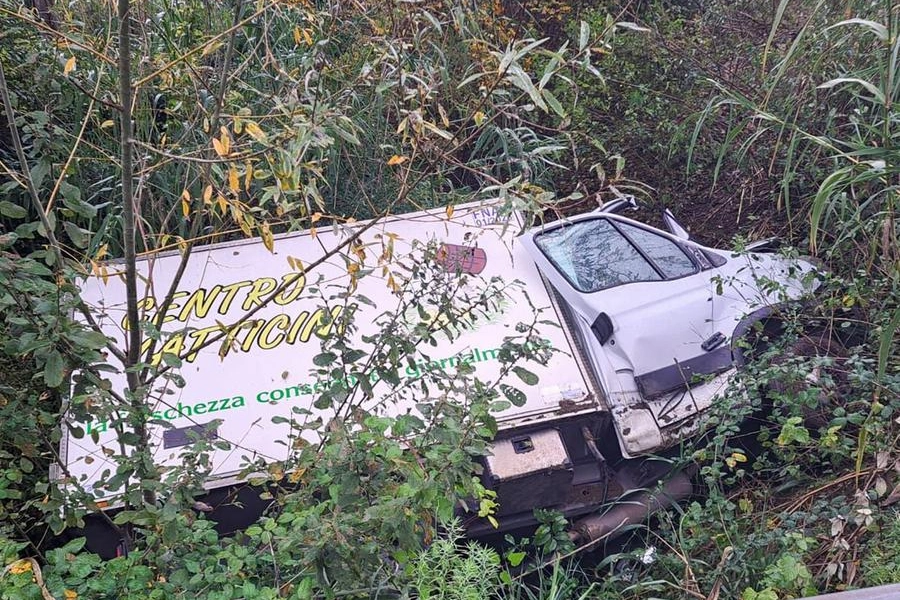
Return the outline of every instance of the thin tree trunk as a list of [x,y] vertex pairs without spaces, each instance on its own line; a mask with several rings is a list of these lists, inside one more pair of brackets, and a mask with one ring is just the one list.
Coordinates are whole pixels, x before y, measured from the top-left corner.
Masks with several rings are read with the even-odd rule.
[[[128,387],[128,400],[131,404],[130,424],[138,438],[137,459],[135,464],[136,476],[140,483],[155,476],[150,450],[140,373],[134,368],[140,361],[142,337],[139,322],[136,262],[136,216],[133,183],[134,173],[133,150],[133,92],[131,76],[131,55],[130,0],[118,0],[119,38],[118,43],[119,91],[121,108],[120,142],[121,147],[123,230],[128,338],[125,364]],[[156,499],[153,489],[143,489],[145,503],[154,504]]]

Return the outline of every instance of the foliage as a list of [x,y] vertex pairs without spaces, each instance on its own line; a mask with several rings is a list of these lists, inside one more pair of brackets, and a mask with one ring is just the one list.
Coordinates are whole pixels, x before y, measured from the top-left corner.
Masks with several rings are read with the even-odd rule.
[[[401,303],[375,318],[382,334],[357,339],[356,307],[367,300],[352,291],[369,271],[364,251],[352,242],[334,251],[348,266],[343,285],[319,280],[306,291],[327,306],[344,308],[315,361],[322,389],[315,406],[331,419],[312,422],[297,409],[285,463],[259,463],[247,457],[245,473],[273,503],[266,515],[236,538],[221,538],[194,500],[210,470],[212,450],[234,447],[235,440],[195,440],[179,468],[160,469],[153,463],[148,435],[149,401],[165,385],[179,385],[178,367],[186,357],[149,311],[139,311],[133,254],[178,250],[186,266],[194,244],[256,236],[272,251],[276,232],[345,224],[359,218],[496,196],[515,208],[533,209],[556,200],[549,171],[565,168],[567,147],[556,134],[530,123],[539,111],[545,124],[562,123],[567,109],[552,91],[557,79],[592,64],[585,40],[577,50],[526,37],[492,7],[435,3],[431,6],[232,2],[218,5],[159,2],[120,4],[117,15],[101,2],[56,7],[51,19],[12,3],[1,5],[4,115],[0,212],[6,232],[0,284],[5,354],[37,375],[22,390],[5,389],[3,407],[19,412],[0,427],[2,447],[27,449],[3,469],[4,560],[3,594],[73,597],[312,597],[404,586],[404,574],[389,567],[407,561],[466,502],[478,503],[488,518],[493,508],[473,462],[495,431],[494,412],[522,398],[506,374],[532,385],[536,379],[523,362],[548,358],[535,344],[539,315],[498,344],[502,379],[483,382],[462,365],[455,376],[434,369],[410,382],[395,378],[404,360],[425,360],[437,333],[453,338],[498,305],[513,282],[442,277],[427,263],[394,265],[404,276],[393,284]],[[77,540],[42,555],[42,563],[12,562],[32,524],[59,533],[98,509],[98,489],[119,498],[125,506],[109,518],[123,540],[123,556],[103,563]],[[91,489],[65,471],[58,482],[44,476],[57,457],[61,421],[77,439],[90,421],[110,422],[118,441],[107,457],[115,463]],[[128,296],[128,344],[120,348],[98,330],[78,291],[84,276],[110,277],[110,258],[123,257]],[[383,402],[416,404],[416,411],[392,418],[365,411],[372,370],[393,388]],[[208,339],[206,345],[227,344],[249,314]],[[24,515],[23,531],[7,531],[6,518]],[[303,261],[303,274],[315,283],[316,264]],[[586,29],[584,35],[599,41],[609,31]],[[161,304],[172,302],[179,275]]]
[[426,549],[420,552],[407,566],[411,573],[411,584],[420,600],[480,600],[492,597],[500,584],[500,557],[496,552],[471,541],[466,544],[461,552],[458,547],[464,534],[457,523],[452,523],[447,530]]
[[873,585],[886,585],[894,583],[900,580],[900,564],[898,564],[897,556],[894,551],[898,542],[898,516],[894,510],[894,514],[887,514],[881,536],[870,541],[866,546],[864,557],[861,565],[868,582]]
[[[13,124],[0,120],[0,307],[4,376],[0,405],[0,598],[120,598],[246,598],[368,596],[570,598],[727,597],[770,600],[896,579],[896,422],[900,402],[897,190],[898,7],[886,2],[695,2],[465,4],[242,2],[216,3],[153,1],[133,5],[133,143],[139,252],[181,251],[187,262],[193,244],[252,236],[273,248],[277,232],[348,224],[351,220],[496,196],[515,208],[564,207],[626,190],[683,210],[701,238],[724,238],[739,224],[747,234],[780,229],[833,267],[822,289],[825,316],[782,315],[784,340],[777,344],[762,330],[756,360],[710,416],[705,437],[682,448],[682,462],[696,464],[705,494],[632,537],[624,549],[577,563],[553,554],[570,552],[562,515],[542,511],[540,529],[505,553],[461,542],[451,518],[462,503],[489,517],[496,504],[477,478],[476,458],[495,430],[494,412],[518,396],[505,383],[434,371],[414,383],[394,381],[389,400],[401,404],[428,397],[416,413],[390,418],[362,411],[372,368],[388,380],[405,356],[424,359],[438,328],[457,336],[473,312],[490,312],[514,281],[478,281],[475,291],[420,264],[408,264],[400,313],[411,316],[408,329],[397,329],[395,310],[376,318],[383,334],[358,341],[351,290],[365,273],[349,269],[344,287],[310,289],[326,306],[343,306],[339,335],[323,340],[316,373],[322,382],[357,381],[325,387],[316,401],[333,416],[326,426],[295,412],[290,460],[272,465],[246,461],[257,493],[274,502],[264,518],[235,537],[221,537],[195,501],[216,442],[197,440],[182,469],[158,472],[144,453],[116,452],[117,469],[104,479],[128,504],[114,519],[131,551],[103,562],[76,540],[49,551],[41,538],[80,522],[97,500],[72,481],[63,489],[47,480],[64,417],[77,424],[123,412],[121,444],[142,448],[146,417],[140,404],[155,381],[175,381],[175,354],[158,366],[130,359],[80,317],[78,282],[127,252],[122,177],[118,20],[103,3],[56,4],[53,24],[24,6],[0,2],[0,63],[6,71]],[[838,359],[809,355],[803,338],[821,334],[823,318],[835,338],[851,320],[867,324],[871,336],[848,345]],[[547,359],[526,343],[536,335],[538,316],[503,343],[503,370],[528,383],[527,361]],[[145,313],[139,332],[155,349],[166,347],[167,337]],[[109,388],[109,371],[139,373],[139,384],[126,392]],[[72,372],[80,372],[69,403],[60,403]],[[365,262],[351,249],[344,253],[348,265]],[[314,428],[319,444],[302,441]],[[530,567],[542,555],[551,565]],[[24,164],[14,146],[19,133]]]

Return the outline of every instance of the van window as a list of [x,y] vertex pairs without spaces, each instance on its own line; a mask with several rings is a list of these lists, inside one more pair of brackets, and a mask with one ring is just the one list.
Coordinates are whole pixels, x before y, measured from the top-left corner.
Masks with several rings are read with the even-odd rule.
[[696,273],[697,269],[693,262],[677,244],[665,237],[635,226],[619,222],[618,226],[653,262],[662,272],[666,279],[673,279]]
[[623,284],[642,281],[658,281],[663,279],[650,262],[639,253],[632,243],[605,219],[593,219],[563,226],[535,236],[533,241],[577,290],[588,293]]

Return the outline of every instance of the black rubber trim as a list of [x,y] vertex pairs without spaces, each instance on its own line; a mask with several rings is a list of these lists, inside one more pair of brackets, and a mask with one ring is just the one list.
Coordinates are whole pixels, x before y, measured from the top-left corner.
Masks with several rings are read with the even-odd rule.
[[747,361],[746,349],[741,345],[753,326],[758,322],[770,318],[776,311],[775,306],[767,306],[756,310],[743,318],[737,325],[732,333],[731,343],[735,366],[740,367],[746,366]]
[[605,344],[609,340],[613,333],[614,329],[611,319],[605,312],[600,312],[592,324],[591,328],[598,340],[601,346]]
[[639,389],[643,397],[648,400],[653,399],[670,392],[686,389],[695,383],[695,377],[720,373],[733,367],[731,347],[721,346],[715,350],[661,369],[635,377]]
[[702,251],[706,258],[711,262],[714,267],[719,267],[727,263],[727,259],[716,253],[709,250],[704,249]]

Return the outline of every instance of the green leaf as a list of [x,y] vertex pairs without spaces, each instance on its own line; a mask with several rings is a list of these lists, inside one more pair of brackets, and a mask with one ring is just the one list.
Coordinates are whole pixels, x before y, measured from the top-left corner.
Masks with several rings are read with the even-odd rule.
[[107,340],[106,336],[99,332],[88,330],[83,330],[70,333],[69,336],[69,340],[79,348],[83,348],[95,350],[102,348],[106,346]]
[[650,29],[639,25],[633,22],[624,21],[618,22],[614,25],[619,28],[626,29],[637,32],[650,32]]
[[62,356],[56,349],[51,349],[47,355],[44,366],[44,381],[47,386],[51,388],[55,388],[60,386],[64,379],[64,364]]
[[89,240],[89,232],[79,227],[72,222],[66,220],[63,224],[64,229],[69,238],[75,246],[82,249],[87,247]]
[[885,94],[874,84],[861,78],[847,77],[842,77],[833,79],[819,85],[817,89],[829,89],[839,85],[848,84],[857,84],[865,88],[878,103],[882,105],[885,104]]
[[336,358],[337,358],[335,354],[330,352],[325,352],[317,355],[313,358],[313,363],[317,366],[321,367],[325,367],[333,363]]
[[30,175],[35,189],[39,189],[41,186],[45,177],[50,173],[50,165],[44,161],[40,161],[31,168]]
[[888,325],[883,330],[880,337],[878,356],[878,365],[877,369],[879,382],[883,380],[885,376],[892,343],[894,335],[900,326],[900,308],[896,308]]
[[776,10],[770,30],[762,55],[762,71],[765,73],[768,56],[774,39],[782,19],[789,0],[781,0]]
[[507,71],[507,79],[514,85],[524,92],[527,93],[534,104],[541,109],[546,112],[548,108],[544,100],[528,74],[518,64],[512,64]]
[[349,350],[343,353],[342,358],[345,363],[351,363],[356,362],[368,355],[366,351],[355,349],[353,350]]
[[176,354],[168,352],[164,352],[161,357],[163,362],[169,367],[178,368],[182,366],[182,361]]
[[557,115],[564,118],[566,115],[565,110],[557,98],[547,89],[542,89],[541,94],[548,105]]
[[72,201],[73,203],[77,203],[81,201],[81,191],[78,187],[71,184],[66,181],[62,181],[60,184],[59,190],[64,200]]
[[504,396],[516,407],[521,407],[525,405],[527,401],[526,395],[520,390],[514,387],[505,384],[501,384],[500,389]]
[[324,392],[314,401],[313,406],[320,410],[330,409],[333,405],[334,394],[331,391]]
[[516,567],[520,565],[526,556],[526,552],[512,552],[507,556],[507,560],[512,567]]
[[63,553],[69,553],[74,554],[80,551],[84,547],[87,539],[83,537],[79,537],[69,542],[64,546],[61,549]]
[[82,200],[81,194],[81,190],[77,187],[66,182],[62,182],[60,186],[60,190],[62,197],[63,205],[74,212],[78,215],[88,219],[94,218],[97,213],[97,209],[90,204]]
[[882,24],[869,20],[858,18],[852,18],[837,23],[827,28],[828,29],[849,25],[860,25],[868,29],[880,40],[884,42],[888,41],[890,36],[888,29]]
[[[46,215],[47,219],[47,223],[49,224],[51,233],[56,231],[56,225],[57,221],[55,212],[51,212]],[[42,221],[37,224],[37,230],[40,235],[46,237],[48,232]]]
[[27,217],[28,213],[26,209],[9,201],[3,200],[5,201],[0,202],[0,215],[14,219],[21,219]]
[[810,212],[810,231],[809,235],[811,252],[815,253],[817,248],[817,240],[819,228],[826,208],[835,192],[845,187],[852,174],[852,165],[835,171],[828,175],[822,182],[813,200]]
[[589,24],[582,20],[580,24],[579,39],[579,51],[583,51],[587,47],[590,40],[590,28]]
[[530,386],[537,385],[539,381],[539,377],[535,374],[522,367],[517,366],[512,369],[515,374],[525,383]]

